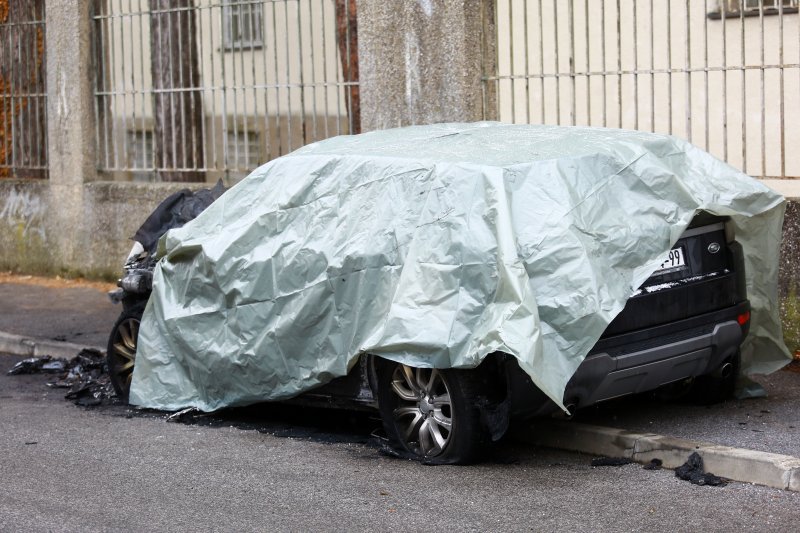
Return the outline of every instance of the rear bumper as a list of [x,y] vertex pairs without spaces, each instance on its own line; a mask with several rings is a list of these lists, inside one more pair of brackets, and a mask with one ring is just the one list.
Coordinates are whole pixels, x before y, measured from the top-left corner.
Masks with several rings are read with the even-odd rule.
[[[735,355],[748,332],[749,323],[739,324],[738,317],[750,311],[748,301],[730,307],[668,324],[639,330],[602,339],[585,359],[567,385],[564,396],[564,404],[583,407],[616,397],[649,391],[673,382],[715,372]],[[520,376],[521,371],[517,365],[513,365],[508,376],[512,401],[512,413],[518,417],[540,415],[557,409],[532,383],[529,378]]]

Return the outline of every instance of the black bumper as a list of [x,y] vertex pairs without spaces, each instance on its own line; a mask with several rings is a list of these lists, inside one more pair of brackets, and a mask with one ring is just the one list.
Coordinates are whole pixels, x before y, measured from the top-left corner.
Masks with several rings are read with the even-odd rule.
[[[745,301],[731,307],[671,323],[604,338],[597,344],[578,368],[566,387],[563,404],[582,407],[621,396],[649,391],[673,382],[714,372],[736,354],[749,329],[749,321],[741,325],[738,318],[749,314],[749,302]],[[527,375],[515,364],[509,364],[507,372],[512,416],[525,418],[557,411],[557,407],[538,390]]]

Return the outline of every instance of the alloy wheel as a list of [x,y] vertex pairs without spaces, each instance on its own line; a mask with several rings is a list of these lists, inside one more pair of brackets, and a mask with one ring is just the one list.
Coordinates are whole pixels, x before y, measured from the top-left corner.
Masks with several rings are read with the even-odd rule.
[[109,356],[109,372],[113,383],[118,392],[126,396],[130,388],[136,353],[138,333],[140,322],[139,318],[129,317],[118,323],[111,344]]
[[397,365],[392,375],[391,388],[398,401],[393,413],[394,420],[399,434],[408,448],[425,457],[434,457],[443,453],[450,442],[454,424],[450,391],[444,375],[436,369],[414,368],[404,365]]

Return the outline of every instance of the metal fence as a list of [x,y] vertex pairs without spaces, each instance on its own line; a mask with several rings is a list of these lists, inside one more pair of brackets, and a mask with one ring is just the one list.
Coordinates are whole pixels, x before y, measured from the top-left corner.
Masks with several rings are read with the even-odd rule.
[[96,62],[95,104],[97,117],[97,169],[117,179],[176,181],[212,181],[220,177],[236,179],[260,164],[312,141],[359,130],[355,0],[99,0],[94,7]]
[[45,22],[44,0],[0,0],[0,178],[46,178],[47,170]]
[[800,17],[796,0],[496,0],[494,22],[497,33],[496,71],[485,74],[487,105],[492,105],[496,94],[496,113],[502,121],[515,122],[604,126],[646,130],[682,136],[750,174],[765,177],[800,177],[800,150],[793,148],[800,137]]

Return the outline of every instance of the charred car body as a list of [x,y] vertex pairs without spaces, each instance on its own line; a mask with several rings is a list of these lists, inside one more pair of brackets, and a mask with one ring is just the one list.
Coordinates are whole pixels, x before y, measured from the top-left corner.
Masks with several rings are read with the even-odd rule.
[[[677,241],[657,262],[655,270],[629,297],[623,310],[613,319],[567,383],[561,404],[571,410],[621,396],[669,387],[707,402],[720,401],[731,395],[741,366],[740,347],[749,332],[750,314],[742,246],[736,241],[733,222],[726,216],[718,216],[699,210]],[[504,434],[510,422],[559,411],[559,405],[542,392],[516,358],[499,350],[487,355],[475,369],[420,367],[364,352],[344,375],[287,400],[296,403],[379,410],[389,439],[395,447],[435,463],[458,463],[474,460],[487,445]],[[140,253],[133,253],[126,263],[126,275],[120,282],[120,297],[125,307],[109,339],[108,354],[112,380],[120,395],[127,398],[136,354],[138,329],[149,293],[155,243],[151,238]],[[144,226],[169,219],[163,215],[172,208],[162,205]],[[148,232],[157,238],[173,224],[161,222],[158,230]],[[164,202],[174,207],[174,199]]]

